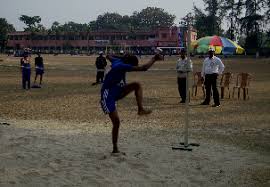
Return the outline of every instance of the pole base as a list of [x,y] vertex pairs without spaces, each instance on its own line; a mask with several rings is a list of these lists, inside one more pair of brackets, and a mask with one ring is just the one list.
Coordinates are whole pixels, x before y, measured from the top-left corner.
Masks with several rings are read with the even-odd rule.
[[172,146],[172,150],[177,150],[188,151],[192,151],[192,149],[193,151],[192,146],[196,146],[197,147],[201,145],[197,143],[191,143],[186,145],[182,142],[181,141],[180,145]]

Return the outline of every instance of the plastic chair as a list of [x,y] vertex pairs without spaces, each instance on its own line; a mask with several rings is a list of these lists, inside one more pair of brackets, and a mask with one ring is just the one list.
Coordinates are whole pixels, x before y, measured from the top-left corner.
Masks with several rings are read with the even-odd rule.
[[247,97],[249,100],[249,88],[252,75],[248,73],[240,73],[237,75],[236,84],[233,89],[233,97],[234,99],[234,94],[236,87],[238,90],[238,100],[240,97],[240,92],[242,88],[243,92],[243,100],[246,100]]
[[205,98],[205,88],[204,84],[202,80],[201,72],[195,72],[193,75],[193,79],[192,92],[192,96],[194,96],[194,87],[195,89],[195,96],[197,95],[197,91],[198,87],[201,87],[202,89],[203,95]]
[[223,73],[221,77],[220,83],[221,93],[221,99],[225,98],[224,97],[224,91],[226,87],[228,89],[229,99],[230,97],[230,85],[233,75],[231,72],[225,72],[227,73]]

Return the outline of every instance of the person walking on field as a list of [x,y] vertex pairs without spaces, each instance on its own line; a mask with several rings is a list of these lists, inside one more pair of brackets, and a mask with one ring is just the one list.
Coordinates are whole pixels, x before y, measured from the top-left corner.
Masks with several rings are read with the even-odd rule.
[[142,102],[143,98],[143,91],[140,83],[136,82],[126,84],[126,72],[137,71],[146,71],[157,61],[162,59],[161,55],[157,54],[152,58],[146,64],[138,66],[138,58],[133,55],[126,54],[123,56],[117,56],[107,55],[107,59],[112,63],[110,71],[106,74],[104,82],[101,89],[101,98],[100,103],[104,113],[109,115],[113,126],[112,129],[112,139],[113,149],[112,153],[120,153],[119,149],[117,144],[120,124],[120,119],[118,115],[118,112],[116,108],[116,102],[121,99],[122,99],[132,92],[133,92],[134,90],[138,108],[138,115],[146,115],[151,113],[151,110],[146,110],[143,106]]
[[100,50],[99,55],[96,59],[96,63],[95,63],[97,70],[96,78],[96,82],[91,85],[93,85],[100,84],[98,83],[103,83],[105,69],[107,65],[107,63],[106,59],[103,55],[103,51],[101,51]]
[[22,58],[20,62],[21,66],[22,78],[22,88],[25,89],[26,89],[27,86],[29,90],[30,88],[30,84],[31,80],[30,82],[31,76],[31,69],[30,60],[27,53],[25,53],[23,58]]
[[41,53],[38,53],[38,57],[35,58],[35,69],[36,73],[34,81],[34,84],[36,84],[36,80],[38,76],[40,76],[40,80],[39,85],[43,84],[42,83],[42,80],[44,72],[44,66],[43,59],[40,54]]
[[178,89],[181,99],[180,103],[185,103],[186,101],[186,85],[187,73],[191,71],[192,71],[192,61],[188,62],[188,60],[186,56],[186,51],[183,47],[180,52],[180,57],[178,61],[177,60],[177,65],[176,69],[177,71],[177,77]]
[[201,72],[202,78],[204,81],[205,86],[206,90],[206,96],[205,100],[200,104],[203,105],[208,105],[210,104],[211,94],[211,90],[212,88],[214,103],[212,106],[213,107],[218,107],[220,106],[219,93],[217,87],[217,81],[218,75],[222,74],[224,70],[225,67],[220,58],[216,57],[214,48],[210,47],[208,53],[209,53],[209,57],[208,57],[204,60],[202,70]]

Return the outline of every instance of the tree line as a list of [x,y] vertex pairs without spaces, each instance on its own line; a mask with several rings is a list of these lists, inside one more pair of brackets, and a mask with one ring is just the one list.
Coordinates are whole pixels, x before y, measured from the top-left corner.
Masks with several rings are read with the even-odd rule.
[[[203,0],[204,4],[204,8],[198,8],[195,4],[191,13],[194,16],[193,23],[194,28],[197,29],[198,34],[198,38],[205,36],[218,35],[224,36],[237,41],[247,49],[258,49],[262,47],[266,47],[270,48],[270,29],[269,25],[270,11],[270,0]],[[133,32],[137,30],[150,30],[157,27],[170,27],[174,25],[176,16],[165,11],[164,9],[155,7],[148,7],[139,11],[135,11],[131,16],[125,15],[123,16],[117,13],[110,13],[108,12],[98,16],[97,19],[88,23],[76,23],[71,21],[63,24],[61,24],[57,21],[53,22],[50,28],[45,28],[41,23],[41,16],[33,16],[21,15],[19,18],[26,26],[23,31],[36,32],[45,32],[53,34],[58,34],[64,32],[85,32],[107,30],[128,31]],[[5,18],[0,18],[0,44],[3,50],[5,46],[8,32],[16,31],[13,25],[7,22]]]

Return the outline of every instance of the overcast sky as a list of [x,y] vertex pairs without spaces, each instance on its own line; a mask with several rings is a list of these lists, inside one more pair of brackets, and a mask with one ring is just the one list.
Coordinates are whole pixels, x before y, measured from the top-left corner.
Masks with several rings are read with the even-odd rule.
[[181,18],[191,11],[193,7],[193,3],[198,7],[203,8],[203,4],[202,0],[0,0],[0,17],[6,18],[9,23],[13,24],[16,30],[23,30],[24,24],[21,22],[19,20],[20,15],[37,16],[41,16],[41,23],[48,29],[54,21],[58,21],[62,24],[69,21],[73,21],[77,23],[88,23],[91,21],[96,19],[98,15],[100,15],[106,12],[116,12],[122,15],[131,15],[135,11],[140,11],[148,6],[162,8],[167,12],[176,16],[176,23],[178,23]]

